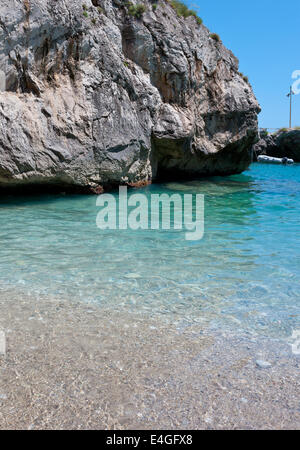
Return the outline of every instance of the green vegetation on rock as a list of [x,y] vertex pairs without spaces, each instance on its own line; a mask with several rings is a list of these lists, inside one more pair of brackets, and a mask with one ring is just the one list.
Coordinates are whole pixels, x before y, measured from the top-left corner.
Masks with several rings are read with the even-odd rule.
[[242,77],[245,82],[249,84],[249,78],[241,72],[238,72],[238,74]]
[[136,5],[134,5],[131,3],[129,3],[128,12],[131,16],[133,16],[137,18],[140,18],[146,10],[146,6],[145,5],[140,3]]
[[203,21],[202,20],[197,14],[194,10],[190,10],[185,4],[177,0],[169,0],[170,5],[174,8],[178,16],[186,18],[190,16],[194,16],[198,24],[201,25]]
[[220,42],[221,41],[220,36],[216,33],[212,33],[211,35],[210,33],[210,38],[211,38],[217,42]]

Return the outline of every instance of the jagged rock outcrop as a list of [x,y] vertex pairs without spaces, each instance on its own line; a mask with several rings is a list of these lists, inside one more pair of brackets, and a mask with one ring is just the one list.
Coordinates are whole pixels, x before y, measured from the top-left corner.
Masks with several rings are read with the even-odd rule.
[[53,184],[86,188],[99,192],[106,186],[122,183],[137,185],[168,175],[192,176],[237,173],[243,171],[251,161],[251,149],[257,135],[257,115],[259,107],[251,88],[238,71],[238,60],[221,43],[212,38],[207,28],[197,23],[194,17],[181,18],[167,1],[160,0],[155,10],[149,0],[143,1],[147,11],[139,18],[130,16],[126,2],[118,0],[2,0],[0,7],[0,90],[0,163],[0,186],[22,186],[32,184]]
[[279,132],[272,134],[263,136],[253,148],[254,152],[254,159],[257,160],[258,155],[265,155],[280,158],[286,157],[292,159],[296,162],[300,162],[300,130],[296,129],[289,130],[280,130]]

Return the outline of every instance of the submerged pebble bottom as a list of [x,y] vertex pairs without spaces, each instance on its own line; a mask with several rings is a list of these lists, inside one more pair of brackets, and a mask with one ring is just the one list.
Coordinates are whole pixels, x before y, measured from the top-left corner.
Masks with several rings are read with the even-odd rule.
[[216,330],[234,330],[279,339],[288,339],[294,330],[300,329],[300,166],[277,166],[254,164],[242,175],[223,178],[153,185],[136,191],[148,195],[155,193],[205,194],[205,235],[201,241],[185,241],[185,231],[140,230],[100,230],[95,226],[98,209],[95,196],[69,196],[1,197],[0,204],[0,285],[3,291],[10,288],[35,297],[47,295],[97,303],[100,307],[164,317],[182,330],[196,324]]
[[299,392],[299,359],[285,343],[272,339],[251,336],[247,333],[232,336],[228,332],[207,330],[196,324],[181,330],[164,316],[151,317],[140,312],[115,311],[82,302],[52,298],[47,295],[36,299],[8,290],[4,293],[0,292],[0,330],[4,329],[7,337],[7,354],[0,356],[0,429],[244,429],[298,429],[300,417]]

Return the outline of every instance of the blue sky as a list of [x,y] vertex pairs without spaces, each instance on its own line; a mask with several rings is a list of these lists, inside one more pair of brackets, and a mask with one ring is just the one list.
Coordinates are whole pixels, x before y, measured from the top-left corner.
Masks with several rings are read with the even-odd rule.
[[[219,34],[224,44],[239,58],[241,71],[248,76],[258,100],[262,108],[259,118],[260,127],[277,128],[289,126],[289,99],[285,96],[289,91],[289,86],[295,81],[290,77],[295,70],[300,70],[300,0],[288,0],[284,1],[268,0],[254,0],[246,2],[239,0],[190,0],[185,2],[191,8],[197,11],[198,15],[202,18],[204,23],[211,31]],[[300,94],[293,97],[294,110],[293,117],[293,126],[300,125]]]

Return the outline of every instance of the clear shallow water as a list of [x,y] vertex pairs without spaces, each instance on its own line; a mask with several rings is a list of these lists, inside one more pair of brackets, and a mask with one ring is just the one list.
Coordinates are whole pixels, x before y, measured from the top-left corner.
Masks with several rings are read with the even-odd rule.
[[277,338],[287,337],[300,326],[300,166],[254,165],[242,175],[189,182],[160,184],[138,190],[138,193],[196,193],[205,194],[205,235],[201,241],[185,241],[185,231],[162,231],[100,230],[95,226],[98,209],[95,196],[75,196],[5,197],[0,199],[0,289],[12,288],[35,295],[45,294],[95,302],[107,308],[141,311],[150,315],[158,314],[167,317],[183,328],[196,322],[214,328],[247,331]]

